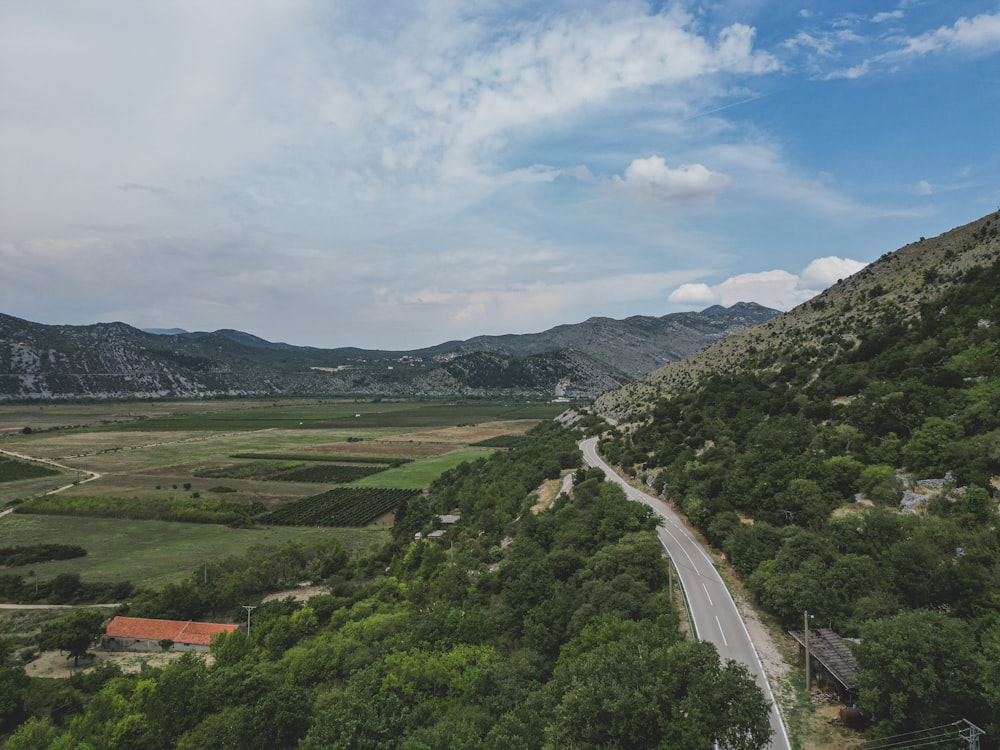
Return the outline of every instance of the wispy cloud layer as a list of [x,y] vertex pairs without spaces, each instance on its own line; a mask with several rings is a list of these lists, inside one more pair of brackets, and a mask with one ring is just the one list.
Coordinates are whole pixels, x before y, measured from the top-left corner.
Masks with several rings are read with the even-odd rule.
[[[874,257],[898,237],[931,233],[912,218],[946,212],[996,170],[971,154],[937,154],[911,169],[905,161],[874,190],[870,165],[854,155],[871,147],[850,129],[865,106],[846,91],[836,122],[810,119],[835,84],[882,78],[888,92],[907,66],[993,54],[999,45],[996,9],[961,0],[947,20],[912,2],[865,12],[790,12],[776,0],[753,3],[557,2],[452,0],[320,3],[313,0],[177,0],[167,3],[37,1],[0,6],[0,311],[47,322],[83,323],[117,318],[145,326],[234,327],[297,344],[411,347],[478,334],[535,329],[596,315],[663,314],[685,304],[746,296],[779,307],[820,286],[805,272],[760,272],[761,268],[801,268],[809,257]],[[978,133],[952,143],[985,144],[988,136]],[[996,102],[979,105],[978,120],[995,112]]]

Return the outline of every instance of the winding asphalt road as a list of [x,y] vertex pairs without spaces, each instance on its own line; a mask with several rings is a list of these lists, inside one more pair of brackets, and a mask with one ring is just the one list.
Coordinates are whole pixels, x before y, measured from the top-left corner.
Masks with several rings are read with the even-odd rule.
[[712,561],[700,543],[688,532],[675,512],[663,501],[631,486],[599,457],[596,451],[597,438],[591,438],[580,443],[585,460],[589,466],[602,468],[609,479],[620,484],[629,499],[647,504],[662,517],[663,521],[657,530],[659,538],[676,569],[690,608],[693,627],[699,639],[712,642],[723,659],[731,659],[746,665],[771,704],[770,721],[773,731],[770,747],[775,750],[790,750],[789,739],[760,660],[733,599]]

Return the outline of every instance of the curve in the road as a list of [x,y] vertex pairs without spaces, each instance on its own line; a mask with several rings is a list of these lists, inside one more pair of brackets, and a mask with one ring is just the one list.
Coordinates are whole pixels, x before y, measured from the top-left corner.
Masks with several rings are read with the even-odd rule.
[[581,441],[580,446],[587,464],[602,469],[607,477],[621,486],[629,499],[647,504],[663,519],[657,530],[661,543],[672,560],[688,602],[694,631],[697,637],[714,643],[722,659],[730,659],[742,663],[750,670],[771,706],[770,721],[773,731],[770,747],[775,750],[791,750],[788,735],[758,654],[750,638],[749,633],[732,597],[707,551],[688,531],[672,508],[661,500],[632,486],[601,459],[596,450],[597,437]]

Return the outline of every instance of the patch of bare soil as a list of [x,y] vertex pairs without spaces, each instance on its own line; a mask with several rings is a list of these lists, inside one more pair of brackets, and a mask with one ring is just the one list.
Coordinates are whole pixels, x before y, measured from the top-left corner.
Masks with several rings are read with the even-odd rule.
[[[53,651],[45,651],[25,666],[25,671],[29,677],[35,677],[65,679],[76,673],[88,671],[105,662],[113,662],[118,664],[124,672],[128,673],[141,671],[144,666],[162,666],[179,657],[184,653],[179,651],[142,653],[136,652],[117,652],[95,651],[89,653],[87,657],[81,658],[78,666],[74,667],[74,660],[66,657],[65,652]],[[211,659],[210,655],[204,654],[206,659]]]
[[538,498],[537,502],[532,506],[531,511],[536,514],[548,508],[562,490],[563,482],[563,478],[555,479],[545,480],[536,491]]
[[263,598],[263,602],[278,600],[284,600],[290,598],[296,601],[304,602],[313,597],[324,594],[329,593],[327,587],[306,585],[273,593],[268,595]]
[[867,744],[864,736],[858,732],[843,725],[839,720],[839,712],[842,705],[837,701],[812,706],[814,707],[806,723],[801,741],[801,747],[805,750],[859,750]]

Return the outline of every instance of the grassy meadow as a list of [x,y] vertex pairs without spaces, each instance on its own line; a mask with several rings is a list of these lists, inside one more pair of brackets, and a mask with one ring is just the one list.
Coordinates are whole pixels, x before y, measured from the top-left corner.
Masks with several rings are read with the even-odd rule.
[[351,551],[364,552],[384,539],[386,527],[377,525],[362,529],[343,529],[292,527],[268,527],[260,529],[238,529],[214,524],[161,522],[14,514],[0,519],[0,547],[58,542],[77,544],[88,550],[85,557],[68,560],[46,562],[2,571],[22,575],[30,582],[29,570],[36,572],[41,580],[50,579],[61,573],[78,573],[87,581],[116,581],[127,580],[140,587],[155,587],[186,577],[205,563],[242,553],[253,544],[275,544],[296,539],[310,541],[333,537],[341,541]]
[[[360,402],[330,399],[292,399],[18,405],[0,404],[0,451],[49,461],[58,474],[0,482],[0,514],[27,500],[54,490],[78,507],[133,507],[139,516],[144,504],[233,503],[260,504],[270,512],[339,485],[198,474],[259,461],[234,455],[260,453],[277,456],[351,457],[363,465],[366,456],[382,468],[387,457],[409,461],[351,482],[350,487],[421,490],[443,472],[462,462],[489,455],[490,449],[470,445],[497,435],[518,434],[563,410],[564,406],[546,403],[405,401]],[[243,552],[249,545],[334,537],[358,554],[385,539],[392,516],[377,517],[362,527],[267,526],[257,523],[243,529],[209,523],[187,523],[117,518],[14,513],[0,515],[0,546],[57,543],[76,543],[89,551],[85,557],[0,571],[48,580],[61,573],[76,573],[91,581],[129,580],[135,585],[156,587],[191,574],[206,562]]]

